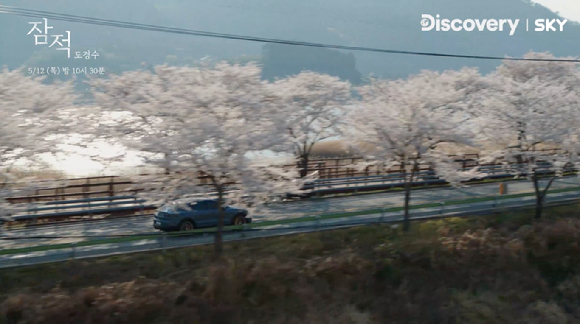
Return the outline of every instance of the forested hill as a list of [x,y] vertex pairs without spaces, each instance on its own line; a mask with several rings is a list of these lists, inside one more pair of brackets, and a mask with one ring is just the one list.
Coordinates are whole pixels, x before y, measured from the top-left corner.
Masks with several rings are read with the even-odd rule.
[[[563,32],[525,32],[525,19],[560,18],[557,14],[541,6],[522,0],[440,0],[436,1],[416,0],[308,0],[286,1],[251,0],[214,0],[210,1],[188,0],[98,0],[3,0],[2,4],[39,10],[199,30],[274,38],[413,51],[455,53],[468,55],[521,56],[531,50],[538,52],[550,51],[557,56],[573,56],[580,52],[580,25],[568,21]],[[35,19],[0,14],[0,65],[36,67],[70,64],[104,67],[111,73],[140,67],[142,62],[152,65],[166,62],[179,65],[194,61],[209,55],[213,59],[258,58],[263,55],[263,44],[115,28],[49,20],[55,31],[71,30],[73,51],[96,50],[101,51],[101,57],[90,61],[67,59],[64,52],[35,46],[33,37],[26,35]],[[352,67],[353,57],[345,54],[347,71],[338,71],[334,68],[320,67],[338,75],[356,78],[359,71],[364,77],[370,74],[390,78],[400,78],[424,69],[457,69],[466,65],[480,67],[484,73],[495,67],[500,62],[356,52],[353,52],[356,66]],[[511,37],[508,32],[422,32],[420,24],[421,14],[440,15],[444,18],[521,19],[519,30]],[[315,69],[325,62],[319,58],[311,60],[301,52],[301,62],[290,68],[278,66],[284,61],[261,58],[270,65],[268,71],[280,71],[275,73],[288,73],[301,68]],[[321,51],[312,50],[313,56],[319,56]]]

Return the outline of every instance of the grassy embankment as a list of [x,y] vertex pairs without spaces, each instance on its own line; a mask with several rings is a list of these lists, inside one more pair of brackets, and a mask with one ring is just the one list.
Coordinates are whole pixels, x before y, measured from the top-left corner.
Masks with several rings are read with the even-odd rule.
[[309,323],[575,323],[580,321],[580,256],[579,252],[580,209],[578,205],[548,209],[544,220],[530,224],[532,215],[526,212],[471,218],[458,218],[415,222],[407,235],[387,224],[283,237],[252,240],[226,244],[227,264],[219,266],[211,262],[212,246],[205,246],[172,250],[165,253],[146,253],[91,260],[0,270],[0,323]]

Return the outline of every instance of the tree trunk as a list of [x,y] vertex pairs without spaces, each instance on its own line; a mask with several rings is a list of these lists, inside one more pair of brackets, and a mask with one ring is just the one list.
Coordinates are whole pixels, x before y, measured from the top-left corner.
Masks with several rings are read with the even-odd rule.
[[409,209],[411,194],[411,188],[413,179],[414,167],[411,171],[410,178],[407,178],[407,174],[406,163],[402,163],[401,166],[402,171],[405,182],[404,189],[404,212],[403,231],[407,233],[410,229],[410,218]]
[[224,225],[224,221],[223,198],[223,185],[217,185],[218,199],[218,204],[219,216],[218,221],[217,228],[214,240],[214,254],[215,260],[220,260],[222,256],[223,252],[223,237],[222,233]]
[[539,197],[537,197],[536,200],[536,204],[535,219],[538,220],[542,218],[543,203],[543,199]]
[[[410,223],[409,206],[411,194],[411,181],[407,181],[406,180],[405,185],[404,210],[404,216],[403,231],[407,233],[410,229]],[[405,177],[406,179],[406,175],[405,173]]]
[[534,190],[536,198],[535,219],[541,219],[542,209],[542,202],[543,198],[539,188],[539,182],[536,173],[534,172],[532,176],[532,181],[534,186]]
[[165,160],[164,166],[165,164],[164,170],[166,175],[169,175],[170,173],[170,163],[171,165],[170,157],[168,153],[164,153],[164,162]]
[[414,176],[416,171],[418,171],[418,163],[417,165],[418,158],[413,164],[410,175],[409,179],[406,178],[407,173],[405,168],[404,174],[406,182],[405,183],[405,188],[404,211],[404,219],[403,232],[409,232],[410,228],[410,213],[409,213],[411,194],[412,184],[414,180]]
[[308,172],[308,165],[309,159],[308,155],[304,155],[306,154],[300,156],[300,162],[299,160],[300,170],[300,177],[303,178],[307,176]]
[[539,184],[539,180],[535,171],[534,172],[533,176],[532,174],[532,179],[534,186],[536,196],[536,200],[535,219],[538,220],[542,218],[543,207],[545,198],[549,189],[556,178],[556,176],[553,176],[549,181],[545,188],[541,191],[540,192]]

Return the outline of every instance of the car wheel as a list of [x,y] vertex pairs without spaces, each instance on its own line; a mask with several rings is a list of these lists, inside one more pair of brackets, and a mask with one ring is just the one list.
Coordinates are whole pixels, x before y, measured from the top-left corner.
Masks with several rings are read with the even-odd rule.
[[235,217],[233,221],[234,225],[242,225],[246,223],[245,218],[244,220],[244,216],[240,215],[239,215]]
[[194,224],[190,221],[184,221],[180,226],[180,231],[189,231],[195,229],[195,228]]

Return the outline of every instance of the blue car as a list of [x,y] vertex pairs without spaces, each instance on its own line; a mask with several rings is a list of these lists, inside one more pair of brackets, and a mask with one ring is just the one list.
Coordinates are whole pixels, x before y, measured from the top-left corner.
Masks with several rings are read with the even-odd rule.
[[[154,218],[154,228],[164,231],[186,231],[204,227],[213,227],[217,226],[219,217],[218,200],[206,199],[198,200],[177,201],[166,204],[156,210]],[[244,209],[235,208],[230,206],[223,206],[224,216],[224,225],[240,225],[250,223],[252,219],[247,217],[248,211]]]

